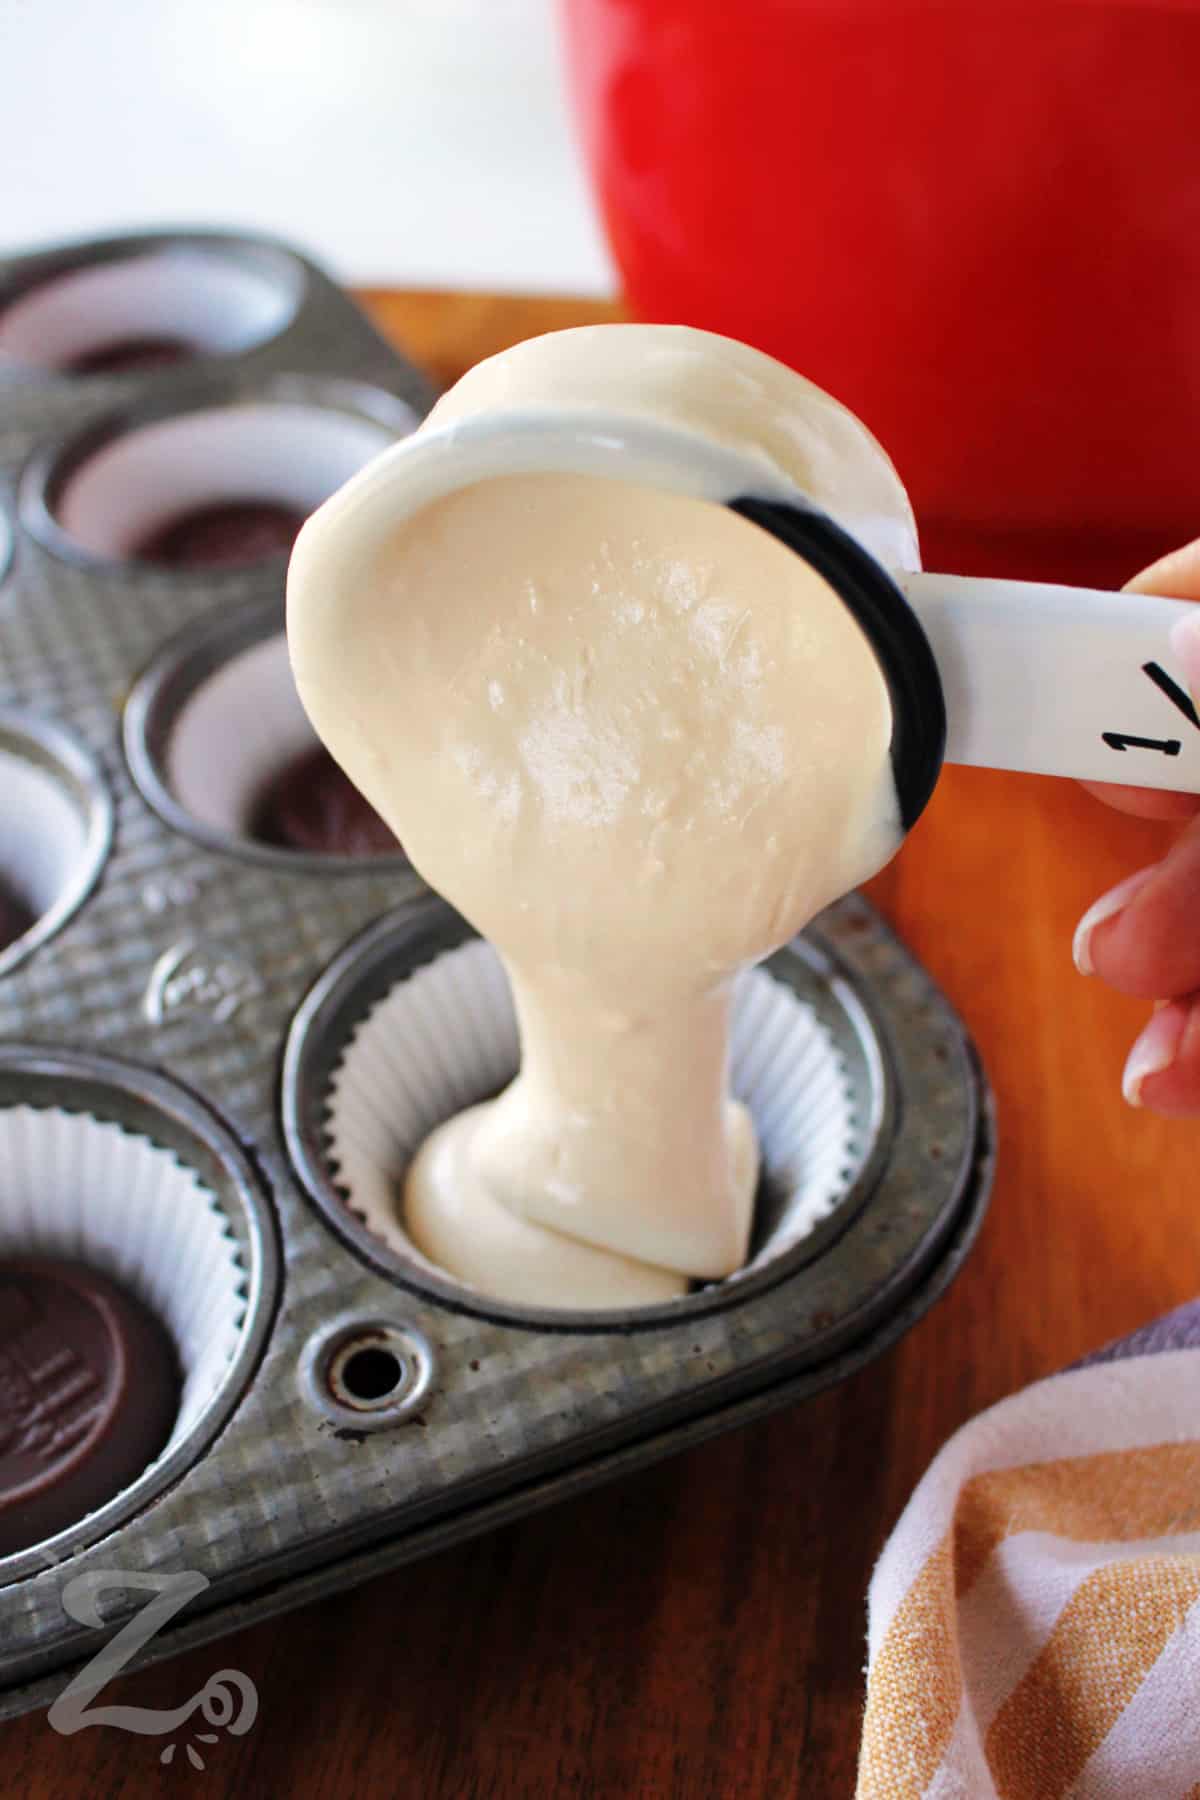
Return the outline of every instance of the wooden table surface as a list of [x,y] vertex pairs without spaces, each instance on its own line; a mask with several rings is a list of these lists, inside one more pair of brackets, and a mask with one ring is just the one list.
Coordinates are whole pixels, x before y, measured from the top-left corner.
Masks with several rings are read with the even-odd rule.
[[[951,769],[899,859],[872,885],[871,895],[959,1009],[980,1048],[997,1096],[1001,1152],[991,1211],[972,1258],[947,1297],[894,1350],[836,1390],[555,1510],[117,1683],[104,1698],[156,1708],[180,1704],[220,1666],[245,1670],[260,1690],[259,1722],[239,1741],[222,1736],[204,1772],[160,1767],[158,1741],[100,1727],[63,1740],[37,1714],[0,1728],[0,1789],[35,1800],[186,1792],[338,1800],[566,1800],[572,1796],[840,1800],[852,1794],[863,1687],[865,1592],[874,1557],[927,1463],[949,1434],[977,1410],[1200,1290],[1195,1174],[1200,1127],[1132,1113],[1119,1098],[1121,1062],[1144,1010],[1077,976],[1070,960],[1071,931],[1084,906],[1118,878],[1160,855],[1167,829],[1113,814],[1069,783]],[[443,295],[368,295],[380,324],[443,381],[483,355],[538,331],[615,315],[593,304]]]

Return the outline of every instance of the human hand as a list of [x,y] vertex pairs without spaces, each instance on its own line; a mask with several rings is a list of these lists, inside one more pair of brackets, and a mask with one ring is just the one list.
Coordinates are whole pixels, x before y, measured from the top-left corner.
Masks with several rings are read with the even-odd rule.
[[[1162,860],[1129,876],[1092,905],[1080,921],[1074,940],[1075,963],[1084,975],[1095,974],[1121,992],[1156,1001],[1155,1012],[1131,1048],[1124,1072],[1123,1091],[1127,1102],[1170,1116],[1200,1115],[1200,797],[1089,783],[1090,790],[1116,808],[1146,817],[1187,822]],[[1127,585],[1129,590],[1200,601],[1200,543],[1199,539],[1150,566]],[[1193,696],[1200,705],[1200,607],[1195,615],[1176,626],[1171,639]]]

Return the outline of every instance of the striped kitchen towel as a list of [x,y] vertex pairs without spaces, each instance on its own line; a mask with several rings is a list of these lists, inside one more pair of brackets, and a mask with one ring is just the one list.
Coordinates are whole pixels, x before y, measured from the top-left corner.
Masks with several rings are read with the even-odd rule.
[[863,1800],[1200,1800],[1200,1300],[1078,1366],[1024,1390],[971,1421],[943,1448],[913,1495],[877,1565],[870,1591],[868,1690],[857,1794]]

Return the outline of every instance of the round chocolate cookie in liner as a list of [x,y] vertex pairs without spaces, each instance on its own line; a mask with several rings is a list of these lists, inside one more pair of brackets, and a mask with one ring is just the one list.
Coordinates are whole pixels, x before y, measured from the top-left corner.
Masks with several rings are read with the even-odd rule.
[[303,512],[273,500],[252,498],[238,501],[224,501],[183,512],[160,525],[134,547],[132,554],[136,560],[178,569],[234,567],[289,553],[305,518]]
[[390,829],[321,744],[292,758],[264,785],[250,817],[250,835],[257,841],[275,847],[331,855],[366,857],[398,853],[400,845]]
[[148,1310],[108,1279],[82,1264],[34,1258],[0,1261],[0,1555],[9,1554],[50,1537],[97,1508],[128,1486],[165,1447],[177,1415],[181,1386],[175,1351],[167,1332]]
[[[86,1497],[65,1525],[47,1516],[36,1519],[37,1541],[12,1551],[0,1526],[0,1585],[77,1551],[132,1516],[184,1472],[240,1394],[269,1319],[274,1289],[274,1237],[265,1202],[233,1136],[197,1100],[151,1069],[89,1054],[10,1043],[0,1045],[0,1275],[31,1262],[79,1268],[127,1296],[170,1339],[166,1359],[178,1392],[160,1425],[166,1436],[129,1459],[123,1479],[113,1475],[102,1498]],[[140,1411],[151,1412],[149,1370],[162,1356],[137,1340],[127,1363],[133,1369],[133,1402]],[[0,1327],[0,1355],[7,1390],[13,1377],[13,1350]],[[16,1309],[10,1283],[0,1285],[0,1323]]]

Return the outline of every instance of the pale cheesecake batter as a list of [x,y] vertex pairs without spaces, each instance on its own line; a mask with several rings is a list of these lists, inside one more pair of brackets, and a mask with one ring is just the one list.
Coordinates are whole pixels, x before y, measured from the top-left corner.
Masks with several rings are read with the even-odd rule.
[[[305,528],[289,580],[289,636],[300,695],[325,744],[404,843],[415,867],[497,946],[511,979],[521,1032],[522,1069],[507,1091],[438,1128],[412,1163],[403,1200],[407,1231],[426,1256],[496,1297],[563,1306],[645,1303],[737,1269],[746,1255],[759,1159],[751,1120],[727,1091],[731,979],[888,860],[902,837],[888,754],[892,718],[884,681],[858,625],[826,581],[766,533],[720,505],[599,476],[521,474],[480,481],[431,503],[383,534],[356,532],[353,483]],[[759,450],[893,565],[917,561],[910,513],[891,464],[851,414],[770,360],[706,334],[652,327],[610,327],[536,340],[471,372],[431,415],[426,432],[477,409],[528,405],[641,410]]]

